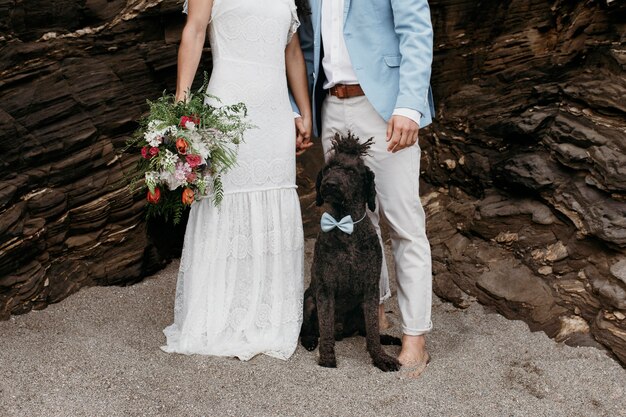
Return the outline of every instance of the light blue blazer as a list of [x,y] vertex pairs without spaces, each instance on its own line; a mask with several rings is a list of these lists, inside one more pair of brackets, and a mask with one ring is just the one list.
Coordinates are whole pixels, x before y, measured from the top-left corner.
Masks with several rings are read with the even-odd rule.
[[[395,108],[409,108],[421,112],[420,127],[424,127],[431,123],[434,115],[434,107],[430,82],[433,51],[433,34],[429,6],[427,0],[345,0],[344,15],[344,37],[354,70],[367,98],[384,120],[388,120]],[[313,103],[313,123],[317,133],[321,131],[321,104],[325,96],[322,87],[325,81],[324,72],[321,63],[323,55],[321,32],[321,0],[310,0],[312,15],[303,21],[299,33],[308,71]]]

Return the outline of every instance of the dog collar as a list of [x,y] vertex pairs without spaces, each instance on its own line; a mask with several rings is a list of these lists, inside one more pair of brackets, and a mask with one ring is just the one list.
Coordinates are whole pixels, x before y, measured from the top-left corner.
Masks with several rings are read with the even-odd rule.
[[367,212],[365,212],[362,218],[355,222],[350,215],[344,216],[339,222],[331,215],[327,211],[322,214],[320,225],[321,223],[321,230],[324,232],[328,232],[336,228],[347,234],[351,235],[354,230],[354,225],[357,224],[363,220],[367,214]]

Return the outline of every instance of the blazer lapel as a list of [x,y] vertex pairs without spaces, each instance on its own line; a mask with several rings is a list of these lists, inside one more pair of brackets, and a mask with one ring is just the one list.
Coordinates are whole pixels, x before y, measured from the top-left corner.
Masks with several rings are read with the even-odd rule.
[[321,33],[321,24],[322,4],[322,0],[313,0],[309,2],[309,6],[310,5],[312,10],[312,14],[317,17],[315,24],[317,25],[316,29],[318,29]]
[[344,0],[344,26],[346,21],[347,18],[351,3],[351,0]]

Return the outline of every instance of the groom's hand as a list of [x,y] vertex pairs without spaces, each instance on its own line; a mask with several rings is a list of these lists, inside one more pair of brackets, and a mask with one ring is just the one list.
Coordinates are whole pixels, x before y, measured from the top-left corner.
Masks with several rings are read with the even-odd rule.
[[388,122],[387,133],[388,151],[394,153],[406,148],[414,145],[418,139],[419,125],[414,121],[407,117],[399,115],[393,115]]

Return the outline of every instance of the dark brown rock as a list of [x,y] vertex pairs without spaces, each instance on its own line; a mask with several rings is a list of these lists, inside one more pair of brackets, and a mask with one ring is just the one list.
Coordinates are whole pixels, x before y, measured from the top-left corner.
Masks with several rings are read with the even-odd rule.
[[[30,2],[0,2],[0,74],[0,270],[0,319],[57,302],[86,285],[126,284],[138,281],[177,253],[158,244],[168,229],[158,226],[148,235],[144,217],[144,194],[130,193],[127,184],[137,156],[120,153],[127,138],[137,126],[136,122],[146,109],[145,99],[158,97],[165,88],[172,89],[175,78],[177,37],[183,20],[178,2],[142,2],[100,1],[47,3],[35,0]],[[210,54],[206,54],[204,69],[210,61]],[[165,29],[170,35],[167,41],[163,35]]]
[[589,334],[625,361],[626,323],[623,319],[626,299],[622,264],[626,250],[626,105],[623,99],[626,95],[626,4],[622,2],[572,2],[558,1],[468,2],[453,0],[430,1],[436,35],[433,80],[438,117],[431,129],[421,134],[423,180],[440,188],[423,196],[428,215],[428,229],[434,261],[435,292],[456,303],[459,295],[441,281],[448,281],[509,317],[526,320],[532,329],[541,329],[565,342],[589,344]]

